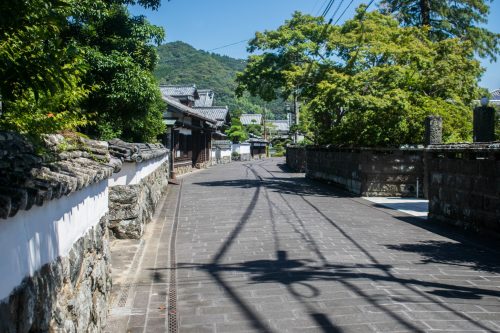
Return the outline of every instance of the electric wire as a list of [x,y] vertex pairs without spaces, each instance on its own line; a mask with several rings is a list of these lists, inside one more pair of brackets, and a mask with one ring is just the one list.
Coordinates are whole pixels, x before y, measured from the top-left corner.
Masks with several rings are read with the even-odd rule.
[[328,3],[329,0],[325,0],[323,3],[318,9],[315,15],[315,16],[319,16],[319,14],[322,10],[324,6]]
[[[203,51],[205,52],[211,52],[217,50],[223,49],[228,47],[240,44],[246,42],[250,41],[253,38],[249,38],[249,39],[240,40],[240,41],[224,45],[210,49],[206,50]],[[190,55],[175,57],[172,59],[161,61],[161,63],[165,63],[179,60],[180,59],[189,58],[197,55],[195,54],[191,55]]]
[[311,10],[311,15],[315,10],[316,8],[320,1],[321,0],[316,0],[316,1],[312,9]]
[[336,0],[330,0],[330,1],[327,6],[323,12],[321,16],[324,17],[326,17],[328,13],[333,5],[335,1]]
[[[354,0],[351,0],[351,1],[348,5],[340,15],[335,22],[334,25],[336,25],[345,13],[347,10],[352,4]],[[373,4],[374,0],[371,0],[365,8],[363,12],[363,15],[367,12],[368,8]]]
[[218,47],[207,50],[206,52],[210,52],[212,51],[221,49],[226,48],[231,46],[240,44],[246,42],[250,41],[253,38],[249,38],[249,39],[240,40],[240,41],[232,43]]
[[345,0],[341,0],[339,4],[335,10],[332,16],[331,15],[331,20],[333,20],[335,16],[338,12],[342,5],[344,1]]
[[[340,4],[339,5],[332,16],[329,21],[325,26],[325,29],[322,31],[321,36],[322,36],[327,33],[328,28],[332,22],[337,12],[342,4],[343,0],[341,0]],[[333,25],[336,25],[345,13],[350,6],[351,6],[354,1],[355,0],[351,0],[350,2],[337,19]],[[302,81],[304,82],[307,78],[308,77],[312,67],[312,62],[309,64],[305,74],[304,73]],[[370,1],[364,10],[363,15],[365,14],[374,1],[375,0],[370,0]]]

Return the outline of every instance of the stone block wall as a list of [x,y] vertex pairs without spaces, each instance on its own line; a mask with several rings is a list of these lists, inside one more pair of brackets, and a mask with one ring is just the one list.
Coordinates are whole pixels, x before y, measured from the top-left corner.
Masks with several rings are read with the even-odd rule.
[[332,182],[353,193],[363,196],[395,196],[412,197],[417,195],[417,182],[419,189],[419,196],[423,195],[424,166],[423,161],[423,149],[357,148],[327,147],[317,147],[309,146],[306,153],[306,177]]
[[306,151],[305,147],[287,147],[286,152],[286,162],[288,167],[294,171],[301,172],[305,172],[306,168]]
[[174,162],[174,170],[175,176],[178,176],[189,173],[193,171],[192,161],[188,161],[184,162]]
[[500,143],[492,143],[490,144],[466,144],[444,145],[432,145],[427,148],[425,154],[426,171],[428,179],[429,219],[436,222],[442,222],[455,225],[464,229],[500,235]]
[[44,265],[33,274],[25,278],[19,286],[12,292],[8,298],[0,302],[0,332],[9,333],[48,332],[100,332],[105,328],[111,284],[109,248],[107,221],[107,215],[101,219],[100,223],[92,228],[75,242],[70,251],[68,256],[59,256],[56,260]]
[[0,332],[100,332],[105,326],[111,283],[108,232],[108,179],[120,164],[110,156],[107,142],[95,141],[74,136],[50,135],[44,137],[47,155],[43,157],[37,156],[32,145],[21,136],[11,133],[0,133],[0,207],[0,278]]
[[159,201],[166,190],[168,184],[169,166],[169,162],[167,158],[153,171],[136,183],[127,185],[115,185],[110,187],[109,199],[110,217],[110,222],[109,227],[114,237],[121,239],[139,239],[144,233],[145,224],[151,221],[151,219]]

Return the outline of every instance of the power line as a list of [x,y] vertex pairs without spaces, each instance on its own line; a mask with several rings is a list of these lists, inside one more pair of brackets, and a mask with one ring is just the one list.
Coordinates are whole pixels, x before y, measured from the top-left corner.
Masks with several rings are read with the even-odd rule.
[[355,0],[351,0],[347,6],[337,19],[334,24],[335,25],[336,25],[345,13],[350,6],[351,6],[354,1]]
[[331,20],[333,20],[335,16],[341,7],[344,1],[345,0],[341,0],[339,4],[333,14],[331,18]]
[[[232,43],[217,47],[207,50],[201,50],[204,52],[211,52],[217,50],[240,44],[244,42],[247,42],[251,40],[251,39],[252,38],[248,39],[241,40],[237,42]],[[191,54],[193,55],[187,55],[183,56],[175,57],[172,59],[164,60],[159,63],[164,63],[176,61],[180,59],[183,59],[193,57],[197,55],[195,54]]]
[[320,0],[316,0],[316,1],[311,11],[311,15],[315,10],[317,5],[319,4]]
[[221,49],[235,45],[250,41],[253,38],[248,38],[250,39],[246,39],[236,42],[225,45],[211,49],[207,50],[207,52],[211,52],[212,51]]
[[330,10],[333,5],[335,0],[330,0],[330,1],[327,6],[323,12],[321,16],[323,17],[327,17],[326,16]]
[[315,15],[315,16],[319,16],[319,14],[324,6],[326,5],[329,0],[325,0],[323,3],[318,9]]
[[[347,7],[344,10],[340,15],[336,21],[335,21],[334,25],[336,25],[345,13],[347,10],[352,4],[354,0],[351,0]],[[363,14],[364,15],[367,11],[370,6],[371,6],[374,1],[375,0],[371,0],[365,8]]]
[[[343,1],[344,0],[341,0],[340,4],[339,5],[327,24],[326,23],[325,27],[320,36],[322,37],[327,32],[328,28],[332,22]],[[338,22],[340,20],[347,10],[352,4],[354,0],[351,0],[350,2],[344,10],[340,15],[333,25],[336,25]],[[302,79],[303,83],[307,78],[308,77],[312,67],[312,62],[309,64],[307,69],[305,75],[303,75]],[[370,1],[364,10],[363,15],[365,14],[374,1],[375,0],[370,0]],[[315,51],[318,52],[318,50]]]

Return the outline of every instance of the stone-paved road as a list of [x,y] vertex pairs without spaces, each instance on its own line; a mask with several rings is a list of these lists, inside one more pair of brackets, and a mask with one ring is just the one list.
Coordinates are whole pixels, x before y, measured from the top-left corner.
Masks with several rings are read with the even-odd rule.
[[[177,244],[177,312],[180,332],[479,332],[500,332],[500,255],[498,251],[461,238],[452,230],[430,227],[426,222],[348,195],[331,187],[303,179],[303,174],[284,172],[282,159],[269,159],[214,167],[184,178],[178,221]],[[155,275],[161,282],[169,274],[165,267],[156,267]]]
[[468,331],[500,332],[500,258],[499,253],[433,233],[411,223],[414,219],[393,211],[378,209],[368,202],[303,179],[303,175],[284,172],[279,166],[281,158],[219,166],[186,178],[184,182],[177,238],[178,284],[178,308],[180,332],[387,332]]

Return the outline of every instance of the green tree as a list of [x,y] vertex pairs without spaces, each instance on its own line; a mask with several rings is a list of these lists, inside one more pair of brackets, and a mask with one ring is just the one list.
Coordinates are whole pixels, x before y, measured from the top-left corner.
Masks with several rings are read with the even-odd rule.
[[84,128],[87,134],[104,139],[119,136],[126,140],[141,141],[152,141],[165,129],[160,116],[163,106],[157,84],[152,74],[157,61],[155,44],[159,44],[164,38],[164,30],[151,24],[142,17],[132,17],[125,6],[132,4],[138,4],[148,8],[157,9],[160,0],[24,0],[14,1],[0,0],[0,93],[5,106],[5,111],[0,120],[0,127],[35,134],[45,131],[76,130]]
[[244,127],[241,122],[238,118],[233,118],[232,121],[231,126],[225,133],[233,143],[237,143],[242,142],[248,139],[248,135],[244,128]]
[[262,136],[262,127],[261,125],[257,123],[255,119],[253,119],[251,124],[247,125],[245,129],[247,133],[258,137]]
[[[85,56],[89,69],[84,79],[86,84],[92,85],[93,89],[83,104],[87,111],[96,115],[96,125],[86,129],[89,134],[106,140],[117,136],[130,141],[155,141],[157,136],[164,131],[161,114],[163,106],[157,83],[152,73],[157,62],[157,55],[155,45],[160,43],[165,38],[163,29],[150,24],[143,16],[131,17],[125,5],[135,2],[123,0],[119,1],[101,0],[96,2],[98,8],[102,8],[96,12],[86,1],[74,9],[74,18],[70,23],[68,35],[75,39],[86,51]],[[145,7],[157,8],[159,1],[153,0],[138,2]]]
[[444,140],[464,140],[470,138],[470,104],[477,95],[477,80],[482,71],[477,61],[473,60],[473,48],[469,42],[456,39],[432,41],[424,29],[412,27],[401,27],[393,17],[376,12],[366,13],[363,5],[352,20],[347,21],[341,26],[325,26],[321,19],[298,13],[277,30],[258,33],[250,43],[251,50],[262,53],[250,57],[247,68],[238,77],[238,93],[246,90],[267,99],[272,99],[278,96],[285,98],[293,92],[299,92],[305,106],[301,112],[308,117],[307,129],[300,129],[317,143],[346,143],[362,145],[388,145],[410,143],[421,143],[423,139],[423,121],[427,114],[438,114],[444,117]]
[[429,27],[430,36],[434,40],[441,40],[455,37],[471,41],[476,51],[483,57],[488,56],[494,59],[500,50],[499,46],[500,34],[494,33],[480,26],[487,23],[487,19],[489,12],[489,3],[493,0],[477,0],[473,1],[465,0],[457,0],[453,1],[443,0],[383,0],[380,5],[383,12],[394,14],[397,19],[405,26]]
[[85,68],[82,62],[81,54],[72,40],[63,38],[61,32],[66,25],[66,20],[71,12],[71,0],[22,0],[16,1],[0,0],[0,94],[4,101],[11,101],[22,97],[22,95],[31,92],[36,96],[55,93],[68,88],[80,75]]

